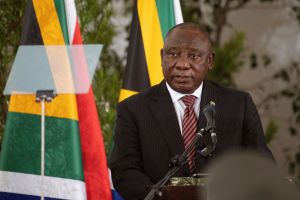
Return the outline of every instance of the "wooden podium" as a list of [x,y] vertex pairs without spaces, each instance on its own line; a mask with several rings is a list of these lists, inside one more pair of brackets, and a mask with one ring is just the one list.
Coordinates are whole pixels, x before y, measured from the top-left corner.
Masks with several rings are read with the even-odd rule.
[[161,200],[206,200],[206,191],[207,175],[202,174],[198,177],[176,177],[171,179],[169,185],[164,187],[162,191],[162,197],[158,199]]
[[162,190],[163,196],[158,200],[206,200],[206,196],[205,189],[201,186],[194,186],[190,185],[192,186],[167,186]]

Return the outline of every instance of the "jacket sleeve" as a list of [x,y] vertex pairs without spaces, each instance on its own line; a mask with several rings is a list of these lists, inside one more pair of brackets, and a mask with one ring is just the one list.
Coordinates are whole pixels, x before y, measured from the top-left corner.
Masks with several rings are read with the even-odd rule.
[[127,101],[120,103],[117,108],[117,116],[115,132],[114,139],[114,147],[111,154],[110,161],[110,167],[112,174],[112,178],[115,189],[119,192],[124,199],[143,199],[149,191],[152,184],[148,177],[143,173],[143,168],[142,151],[140,142],[139,138],[138,125],[133,113],[132,113],[128,107]]
[[261,120],[255,105],[251,97],[248,93],[246,93],[245,98],[245,114],[243,124],[243,146],[247,149],[249,149],[259,151],[259,153],[264,155],[274,160],[274,158],[271,152],[267,146],[265,140],[264,136],[264,132],[262,126]]

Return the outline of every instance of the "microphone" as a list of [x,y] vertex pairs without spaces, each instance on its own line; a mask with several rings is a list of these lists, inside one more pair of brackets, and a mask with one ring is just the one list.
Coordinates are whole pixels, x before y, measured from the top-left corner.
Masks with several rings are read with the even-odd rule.
[[217,142],[217,138],[215,122],[215,112],[216,114],[215,107],[214,109],[215,103],[212,101],[210,101],[210,104],[204,106],[203,111],[205,117],[207,122],[206,125],[205,132],[209,132],[210,134],[210,139],[207,139],[210,141],[208,141],[204,138],[203,137],[204,141],[205,148],[202,149],[197,151],[199,154],[205,157],[211,154],[215,149]]
[[215,122],[215,112],[216,114],[215,107],[215,103],[211,101],[209,105],[204,106],[203,111],[204,114],[207,121],[206,127],[205,129],[210,132],[211,136],[211,138],[213,145],[216,145],[217,141],[216,129]]
[[203,112],[207,121],[206,128],[206,130],[215,129],[215,112],[216,112],[214,107],[214,103],[210,102],[210,104],[205,105],[203,109]]

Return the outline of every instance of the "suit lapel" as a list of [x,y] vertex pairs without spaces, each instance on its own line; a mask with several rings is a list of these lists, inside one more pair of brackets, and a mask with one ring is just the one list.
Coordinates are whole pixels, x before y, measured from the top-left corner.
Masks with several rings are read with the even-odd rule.
[[163,136],[172,154],[172,155],[176,155],[181,154],[184,150],[184,146],[176,113],[169,93],[166,86],[165,82],[163,81],[160,85],[160,89],[157,94],[153,94],[151,98],[153,99],[152,103],[150,105],[153,114],[162,131]]

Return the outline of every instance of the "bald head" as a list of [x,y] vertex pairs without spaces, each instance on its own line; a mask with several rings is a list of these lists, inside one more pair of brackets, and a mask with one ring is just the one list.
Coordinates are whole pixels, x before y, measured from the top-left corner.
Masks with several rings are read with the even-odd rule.
[[258,155],[257,152],[247,152],[236,152],[225,155],[215,160],[209,168],[211,175],[208,179],[207,190],[207,199],[214,200],[281,200],[285,199],[292,200],[296,200],[300,199],[299,193],[296,189],[293,184],[289,183],[284,179],[284,175],[277,169],[272,161]]
[[190,22],[185,22],[176,25],[170,29],[165,37],[165,41],[166,41],[173,31],[178,29],[182,30],[191,31],[199,32],[198,33],[204,36],[204,40],[206,40],[210,51],[212,51],[212,43],[210,39],[209,35],[206,29],[202,26],[198,24]]

